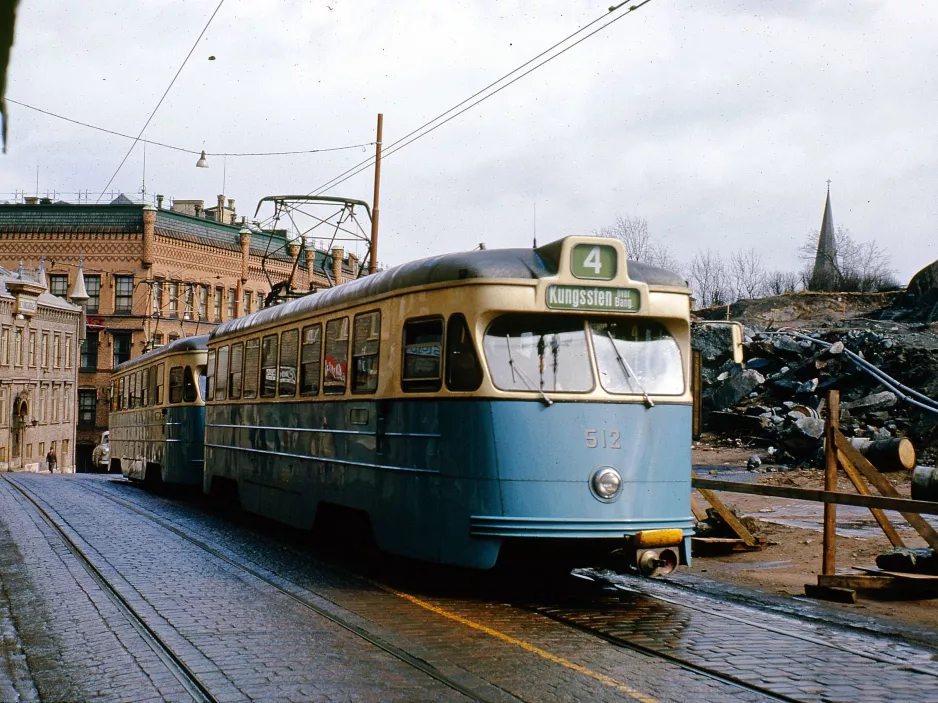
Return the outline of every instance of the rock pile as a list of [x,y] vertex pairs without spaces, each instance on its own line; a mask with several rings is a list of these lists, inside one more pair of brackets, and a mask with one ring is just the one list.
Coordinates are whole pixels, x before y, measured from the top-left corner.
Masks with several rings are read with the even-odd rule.
[[830,345],[824,346],[792,334],[759,332],[744,327],[743,360],[732,358],[731,324],[699,323],[694,327],[693,346],[702,353],[701,379],[704,429],[754,439],[779,449],[774,453],[777,463],[815,463],[823,436],[823,402],[828,389],[841,391],[841,429],[846,436],[881,440],[897,437],[909,437],[918,449],[920,461],[933,461],[938,453],[938,413],[929,413],[904,402],[869,373],[859,368],[844,351],[849,350],[905,385],[934,398],[938,393],[938,337],[929,331],[869,321],[867,328],[839,326],[809,333],[811,337]]

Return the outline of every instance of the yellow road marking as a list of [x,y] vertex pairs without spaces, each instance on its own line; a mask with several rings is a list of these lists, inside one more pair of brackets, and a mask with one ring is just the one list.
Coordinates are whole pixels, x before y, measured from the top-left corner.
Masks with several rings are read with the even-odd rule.
[[660,703],[658,700],[632,688],[610,677],[569,661],[526,642],[510,636],[486,626],[440,608],[409,594],[401,592],[380,583],[372,582],[378,587],[423,608],[459,623],[480,631],[505,642],[518,646],[524,650],[537,655],[547,660],[575,671],[621,692],[642,703]]

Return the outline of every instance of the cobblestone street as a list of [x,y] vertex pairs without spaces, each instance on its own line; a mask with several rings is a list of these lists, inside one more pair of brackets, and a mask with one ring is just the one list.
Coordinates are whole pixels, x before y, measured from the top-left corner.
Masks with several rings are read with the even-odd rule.
[[[497,599],[434,587],[429,593],[368,580],[328,562],[294,542],[219,515],[194,501],[161,499],[112,476],[53,476],[20,474],[0,481],[0,701],[152,701],[169,700],[268,701],[609,700],[667,701],[856,700],[938,700],[931,653],[897,644],[881,661],[851,653],[856,665],[844,676],[844,652],[814,645],[812,666],[785,653],[792,641],[763,628],[755,634],[736,619],[737,608],[689,597],[687,610],[667,586],[647,581],[647,594],[583,618],[580,628]],[[602,638],[611,632],[648,645],[648,651],[637,651]],[[699,611],[708,608],[731,618],[704,623]],[[689,664],[655,654],[688,654]],[[895,666],[886,661],[902,656],[909,667]],[[815,632],[817,638],[834,637],[837,633]]]

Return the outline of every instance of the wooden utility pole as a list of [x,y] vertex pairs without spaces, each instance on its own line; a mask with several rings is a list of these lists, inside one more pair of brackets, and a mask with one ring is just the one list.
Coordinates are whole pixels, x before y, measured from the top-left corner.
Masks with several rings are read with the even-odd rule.
[[378,236],[379,214],[380,171],[381,163],[383,123],[383,113],[378,113],[377,121],[376,156],[375,171],[374,192],[372,213],[371,246],[369,268],[369,273],[375,273],[377,269]]
[[[838,468],[835,437],[838,431],[840,415],[840,395],[838,390],[830,390],[827,397],[827,414],[825,426],[825,470],[824,487],[825,491],[835,492],[837,488],[837,476]],[[832,503],[825,503],[824,510],[823,550],[822,563],[822,574],[831,575],[835,574],[836,548],[836,505]]]

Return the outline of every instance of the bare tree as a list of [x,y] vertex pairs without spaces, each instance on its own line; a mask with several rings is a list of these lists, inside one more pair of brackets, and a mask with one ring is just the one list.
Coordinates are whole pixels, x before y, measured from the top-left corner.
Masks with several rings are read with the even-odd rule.
[[746,298],[750,299],[762,296],[766,289],[766,273],[761,256],[752,247],[748,250],[734,252],[729,259],[729,273],[734,294],[737,299]]
[[689,267],[689,274],[691,285],[698,303],[698,308],[704,308],[728,304],[730,296],[727,285],[726,265],[719,254],[708,249],[704,252],[698,252],[691,261]]
[[619,239],[624,244],[628,259],[645,263],[675,272],[681,272],[683,268],[682,264],[673,256],[667,246],[652,241],[648,229],[647,218],[628,215],[623,218],[620,214],[611,226],[603,227],[594,233],[600,236]]
[[772,295],[778,295],[796,292],[802,288],[802,280],[800,274],[796,272],[786,272],[776,270],[766,275],[765,294]]
[[[865,292],[888,289],[898,286],[893,270],[889,265],[889,256],[885,248],[874,242],[856,242],[846,227],[839,225],[835,227],[836,259],[833,263],[838,273],[837,290],[847,292]],[[803,245],[799,248],[799,257],[806,261],[813,262],[816,255],[819,232],[816,230],[807,232]],[[809,279],[811,274],[810,266],[807,273]]]
[[600,236],[619,239],[625,246],[628,259],[646,262],[650,247],[650,238],[648,230],[647,218],[628,215],[624,217],[617,215],[615,222],[610,226],[603,227],[596,233]]

